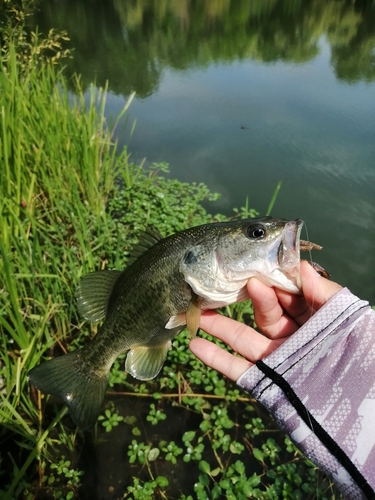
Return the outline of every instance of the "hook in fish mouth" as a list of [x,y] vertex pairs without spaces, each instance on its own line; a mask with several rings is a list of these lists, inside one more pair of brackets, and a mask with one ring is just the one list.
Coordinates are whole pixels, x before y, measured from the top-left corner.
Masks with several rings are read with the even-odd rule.
[[[282,239],[278,251],[278,260],[280,268],[281,268],[290,273],[293,273],[293,268],[296,268],[300,262],[300,252],[315,250],[321,250],[322,246],[310,241],[300,239],[300,235],[304,222],[300,219],[286,224]],[[322,276],[330,280],[330,274],[320,265],[312,261],[307,260],[312,267]]]
[[[321,250],[323,247],[319,245],[309,241],[304,240],[300,240],[300,251],[302,251]],[[310,260],[306,260],[313,268],[316,272],[326,279],[330,279],[330,273],[329,273],[319,264]]]
[[322,246],[309,241],[300,239],[300,236],[304,222],[302,219],[296,219],[295,221],[289,222],[285,225],[283,236],[278,251],[278,262],[280,267],[286,269],[293,267],[299,262],[300,258],[299,253],[304,251],[321,250]]

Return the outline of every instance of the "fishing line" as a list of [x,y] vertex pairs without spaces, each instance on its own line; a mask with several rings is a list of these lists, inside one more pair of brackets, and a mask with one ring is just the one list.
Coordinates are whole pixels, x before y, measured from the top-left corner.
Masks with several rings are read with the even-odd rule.
[[[313,422],[310,416],[310,413],[307,413],[308,426],[309,426],[311,430],[315,433]],[[305,222],[304,227],[306,233],[306,237],[307,241],[310,241],[309,235],[306,223]],[[312,257],[312,253],[311,249],[308,250],[310,259],[310,265],[314,264],[313,263]],[[316,491],[318,491],[319,479],[319,472],[316,477]],[[314,289],[313,292],[312,303],[311,308],[314,308]],[[311,309],[310,314],[310,318],[314,315],[313,311]]]
[[[309,236],[308,230],[307,227],[305,220],[304,223],[304,227],[306,234],[307,241],[310,241]],[[310,259],[308,260],[310,260],[310,264],[313,264],[311,249],[308,250]]]
[[[314,305],[315,301],[314,295],[314,291],[313,289],[312,303],[310,307],[311,307],[310,314],[310,318],[314,315],[315,311]],[[310,241],[306,222],[304,220],[304,229],[306,233],[306,237],[307,241]],[[311,264],[313,267],[312,252],[310,248],[308,251],[310,259],[309,257],[310,266]]]

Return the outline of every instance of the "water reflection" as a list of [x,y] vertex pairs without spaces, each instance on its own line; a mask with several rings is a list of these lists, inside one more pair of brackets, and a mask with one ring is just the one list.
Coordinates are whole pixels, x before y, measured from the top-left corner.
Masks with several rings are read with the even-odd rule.
[[135,90],[137,98],[130,107],[130,120],[138,120],[132,140],[124,133],[118,138],[121,144],[129,143],[133,160],[166,161],[170,164],[172,175],[184,181],[204,181],[213,190],[222,193],[222,198],[211,210],[231,214],[232,207],[242,205],[248,195],[250,205],[264,213],[278,181],[284,181],[273,214],[288,218],[302,217],[306,219],[311,239],[324,246],[324,251],[316,259],[332,273],[333,278],[348,286],[356,293],[375,304],[375,113],[375,2],[355,0],[177,0],[67,0],[55,2],[42,1],[36,19],[42,31],[54,27],[67,30],[75,49],[73,58],[67,62],[67,73],[81,73],[84,87],[95,81],[101,87],[109,80],[108,114],[117,114],[129,94]]
[[95,79],[98,85],[104,85],[108,79],[114,93],[127,94],[135,90],[139,97],[146,97],[156,92],[164,67],[180,70],[195,67],[207,67],[210,63],[250,59],[269,63],[277,61],[292,63],[304,63],[319,55],[319,38],[325,36],[331,48],[331,64],[336,76],[343,81],[352,82],[360,80],[373,81],[375,77],[374,53],[375,43],[375,7],[373,2],[360,1],[290,0],[208,0],[197,2],[186,0],[138,0],[130,2],[125,0],[94,0],[88,1],[66,0],[57,4],[46,1],[41,2],[41,9],[36,18],[40,26],[55,26],[67,30],[75,50],[74,60],[68,61],[68,69],[82,74],[84,83],[89,84]]

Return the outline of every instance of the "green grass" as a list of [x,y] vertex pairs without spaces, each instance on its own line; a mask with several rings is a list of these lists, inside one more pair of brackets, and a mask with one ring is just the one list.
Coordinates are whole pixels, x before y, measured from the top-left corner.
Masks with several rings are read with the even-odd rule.
[[[84,324],[78,316],[75,301],[75,291],[81,276],[94,269],[125,266],[129,251],[139,229],[154,224],[164,235],[214,219],[202,208],[201,201],[217,199],[203,184],[186,184],[160,175],[167,171],[166,164],[157,164],[146,170],[129,162],[127,150],[117,148],[112,132],[126,107],[110,129],[105,119],[106,89],[83,92],[77,77],[74,96],[69,93],[65,79],[50,59],[39,59],[38,42],[50,46],[34,37],[28,57],[20,57],[20,46],[9,40],[1,60],[0,85],[0,435],[0,498],[80,498],[80,485],[86,482],[79,461],[81,436],[71,423],[65,408],[57,407],[28,386],[26,375],[28,370],[57,351],[73,350],[95,333],[96,327]],[[124,442],[127,459],[127,481],[120,494],[125,498],[245,498],[255,494],[260,498],[332,498],[332,486],[284,438],[272,421],[250,398],[189,354],[187,336],[176,338],[160,377],[147,384],[132,381],[123,371],[123,360],[117,360],[111,373],[110,392],[115,390],[116,398],[108,400],[94,432],[99,453],[111,435]],[[251,318],[252,310],[247,302],[226,311],[236,319]],[[182,478],[188,473],[188,484],[173,486],[173,474],[168,473],[171,464]],[[257,213],[247,205],[236,212],[239,216],[252,216]],[[172,425],[182,413],[185,421],[183,428]],[[131,402],[123,408],[122,400]]]
[[52,64],[36,65],[26,73],[20,67],[17,61],[15,49],[11,44],[7,60],[1,60],[0,87],[0,158],[1,166],[0,189],[0,272],[1,276],[0,323],[1,332],[0,365],[3,373],[0,406],[1,433],[8,440],[9,433],[15,433],[29,451],[23,463],[18,464],[6,497],[10,499],[27,468],[43,447],[49,430],[38,429],[40,412],[33,402],[26,379],[26,372],[36,364],[50,347],[57,342],[61,342],[72,333],[72,320],[79,329],[72,289],[84,272],[100,266],[100,258],[95,252],[113,231],[113,224],[106,210],[109,197],[113,193],[115,170],[127,162],[126,151],[118,155],[104,121],[105,92],[96,96],[92,90],[86,105],[84,95],[79,91],[72,102],[63,79]]

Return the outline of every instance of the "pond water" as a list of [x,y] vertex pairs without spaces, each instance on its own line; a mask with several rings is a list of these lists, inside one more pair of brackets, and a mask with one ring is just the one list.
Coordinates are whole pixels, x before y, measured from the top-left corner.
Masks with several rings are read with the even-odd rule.
[[[57,2],[41,1],[37,21],[42,31],[51,27],[67,30],[74,48],[74,58],[67,62],[67,72],[80,72],[85,87],[95,81],[99,87],[109,80],[108,114],[117,114],[132,91],[137,94],[130,107],[127,129],[117,128],[120,144],[128,144],[133,161],[166,162],[170,164],[170,175],[184,181],[204,182],[214,191],[221,193],[221,199],[208,207],[210,211],[233,215],[232,207],[244,206],[247,197],[250,205],[264,215],[278,181],[282,181],[282,187],[273,210],[273,215],[286,218],[303,218],[306,222],[310,239],[324,246],[324,250],[314,258],[332,274],[332,278],[351,288],[355,293],[375,304],[375,3],[370,1],[290,0],[210,0],[200,2],[165,0],[66,0]],[[129,138],[130,126],[136,119],[136,128]]]

